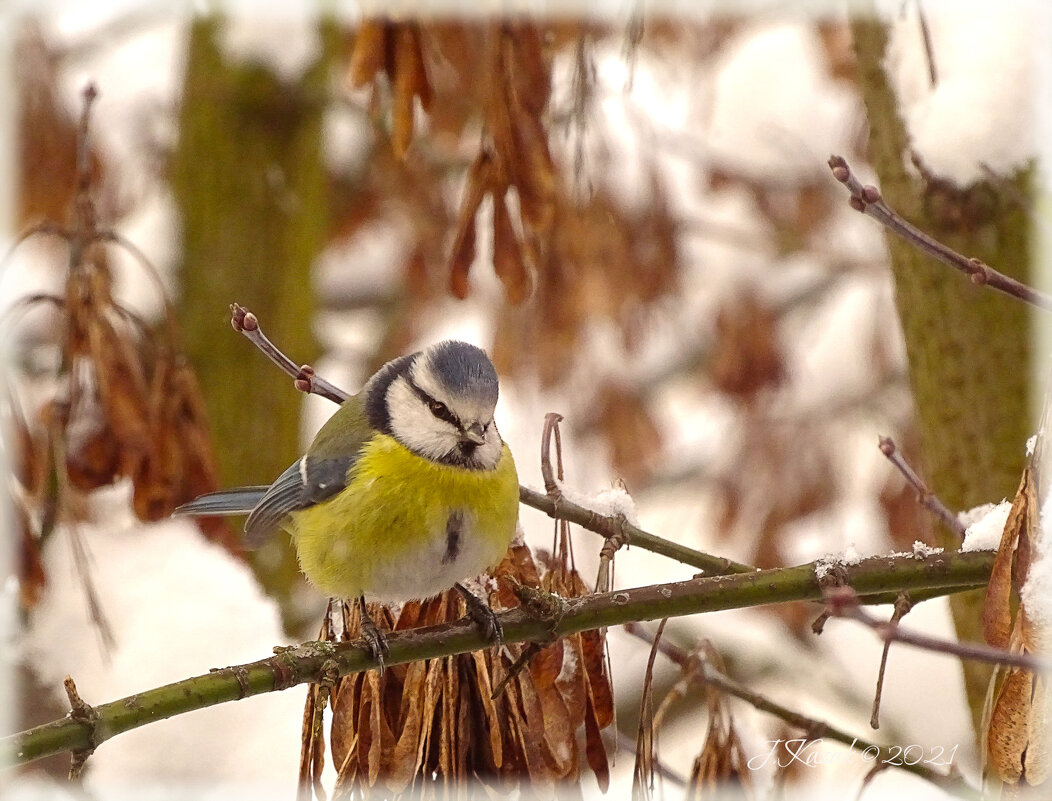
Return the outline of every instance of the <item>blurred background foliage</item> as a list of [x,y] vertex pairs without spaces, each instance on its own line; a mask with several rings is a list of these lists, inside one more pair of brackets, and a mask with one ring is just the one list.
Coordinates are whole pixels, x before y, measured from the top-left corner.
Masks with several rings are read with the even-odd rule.
[[[272,367],[225,326],[229,302],[240,301],[258,314],[270,336],[298,361],[345,355],[329,321],[358,316],[373,327],[363,375],[411,347],[443,317],[457,314],[451,296],[486,310],[487,346],[507,387],[569,400],[566,428],[584,453],[598,453],[638,499],[674,492],[705,499],[712,511],[699,526],[656,532],[766,568],[811,558],[802,527],[849,502],[853,436],[880,425],[955,509],[1011,495],[1019,475],[1028,423],[1027,319],[1018,307],[893,244],[895,307],[891,306],[884,252],[858,254],[831,232],[850,225],[843,192],[805,146],[790,167],[758,168],[743,154],[707,149],[704,131],[668,131],[638,119],[636,192],[612,181],[615,131],[604,129],[597,63],[619,53],[629,95],[638,61],[707,77],[728,54],[749,22],[731,16],[702,21],[634,17],[626,24],[558,19],[319,22],[316,49],[295,74],[223,51],[223,18],[202,18],[190,24],[172,137],[144,135],[155,171],[130,183],[97,147],[79,167],[91,184],[78,195],[77,114],[57,85],[57,69],[76,57],[28,23],[19,37],[19,222],[23,229],[49,220],[77,233],[51,260],[61,291],[18,319],[22,377],[13,383],[22,602],[30,610],[48,581],[39,552],[57,520],[91,514],[81,495],[126,479],[134,485],[139,519],[156,519],[210,486],[267,482],[300,453],[302,402]],[[902,172],[910,152],[880,65],[879,30],[830,19],[810,22],[824,80],[851,94],[857,107],[843,154],[856,166],[870,159],[888,198],[914,222],[1002,269],[1028,263],[1028,223],[1017,199],[1026,186],[998,178],[958,193],[923,174]],[[172,279],[179,301],[152,316],[128,307],[112,292],[111,240],[74,224],[88,194],[101,229],[118,229],[153,184],[166,185],[178,212],[180,240]],[[810,394],[797,351],[811,321],[844,292],[862,285],[879,311],[858,320],[859,360],[848,390]],[[296,637],[314,636],[320,607],[304,587],[286,543],[251,556],[259,581],[282,603],[285,626]],[[890,470],[867,491],[884,524],[885,547],[900,549],[936,536],[902,479]],[[695,458],[676,451],[682,437],[668,411],[685,397],[696,409],[728,421],[728,438]],[[356,250],[378,230],[394,232],[399,254],[379,280],[357,265]],[[806,648],[814,607],[768,608]],[[213,523],[206,533],[242,557],[233,528]],[[332,130],[343,124],[360,133],[349,151],[331,147]],[[681,203],[682,185],[711,202],[710,209]],[[635,698],[622,704],[620,727],[632,731]],[[747,209],[747,219],[713,211],[729,207]],[[46,370],[32,353],[58,353]],[[851,36],[866,44],[857,60]]]

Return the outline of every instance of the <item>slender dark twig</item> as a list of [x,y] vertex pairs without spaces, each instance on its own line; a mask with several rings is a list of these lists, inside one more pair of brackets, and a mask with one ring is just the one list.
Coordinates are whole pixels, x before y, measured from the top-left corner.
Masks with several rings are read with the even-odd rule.
[[[803,732],[808,740],[830,739],[861,751],[872,749],[880,754],[876,763],[886,762],[890,765],[912,772],[947,790],[960,791],[969,789],[954,769],[944,775],[923,764],[907,765],[890,761],[893,754],[889,746],[883,746],[853,735],[819,719],[813,718],[782,705],[736,681],[720,671],[698,652],[689,652],[667,639],[662,637],[657,646],[658,650],[683,670],[685,678],[712,686],[727,694],[740,699],[758,710],[772,715]],[[623,629],[634,636],[653,645],[655,638],[646,627],[636,622],[624,624]]]
[[930,85],[933,89],[938,83],[938,76],[934,54],[934,50],[930,28],[925,14],[919,0],[916,3],[920,29],[925,51],[929,74]]
[[1046,673],[1052,672],[1052,661],[1027,653],[1013,652],[979,643],[951,641],[905,629],[893,622],[882,621],[860,607],[858,595],[849,587],[843,586],[826,590],[825,597],[831,616],[853,619],[872,629],[885,641],[894,641],[931,651],[970,660]]
[[879,445],[881,451],[893,465],[897,468],[907,481],[918,493],[920,503],[963,540],[965,532],[965,526],[960,520],[929,488],[912,467],[904,458],[899,451],[894,441],[890,437],[880,436]]
[[561,448],[561,439],[558,429],[558,423],[563,420],[563,415],[553,412],[549,412],[545,416],[541,439],[541,472],[546,492],[553,497],[561,494],[558,483],[553,472],[550,454],[552,436],[554,435]]
[[[871,714],[870,724],[873,729],[879,729],[879,713],[885,674],[891,644],[891,640],[885,640],[880,663],[876,687]],[[907,593],[902,592],[896,600],[891,618],[891,623],[897,625],[901,620],[912,608],[912,604]]]
[[633,783],[633,798],[651,798],[654,790],[654,764],[657,760],[656,727],[653,699],[653,678],[654,666],[668,618],[662,618],[652,638],[650,653],[645,671],[640,701],[639,718],[635,746],[635,759]]
[[255,314],[236,303],[232,303],[230,307],[231,315],[231,324],[235,331],[243,334],[277,366],[293,379],[297,389],[308,394],[316,394],[341,405],[350,395],[317,375],[310,365],[298,366],[292,361],[264,335]]
[[846,160],[842,156],[832,155],[828,162],[834,177],[850,191],[850,205],[856,210],[874,218],[888,229],[931,256],[966,275],[977,285],[985,285],[1039,308],[1052,311],[1052,296],[1038,290],[998,271],[976,258],[969,258],[948,247],[911,224],[891,209],[883,200],[877,187],[862,184],[851,170]]

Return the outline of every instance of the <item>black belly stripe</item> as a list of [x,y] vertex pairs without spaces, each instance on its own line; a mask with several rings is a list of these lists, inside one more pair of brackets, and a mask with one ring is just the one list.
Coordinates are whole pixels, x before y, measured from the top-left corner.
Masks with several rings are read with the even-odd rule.
[[442,564],[448,564],[454,562],[458,557],[460,550],[461,542],[460,542],[463,523],[463,514],[459,511],[453,511],[447,519],[446,530],[446,550],[441,560]]

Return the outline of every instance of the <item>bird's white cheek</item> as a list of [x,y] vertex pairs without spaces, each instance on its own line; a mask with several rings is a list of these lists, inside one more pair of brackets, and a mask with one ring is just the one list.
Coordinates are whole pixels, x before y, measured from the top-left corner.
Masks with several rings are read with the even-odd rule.
[[449,424],[438,420],[423,406],[404,382],[395,382],[389,390],[387,398],[393,436],[410,449],[435,460],[450,452],[457,444],[457,436]]

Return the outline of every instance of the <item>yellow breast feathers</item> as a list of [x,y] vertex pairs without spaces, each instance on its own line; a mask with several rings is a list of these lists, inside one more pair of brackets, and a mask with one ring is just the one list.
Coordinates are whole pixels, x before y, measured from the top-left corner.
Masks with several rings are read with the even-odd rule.
[[377,435],[364,444],[360,455],[348,474],[348,486],[328,501],[291,513],[291,527],[303,572],[323,593],[349,599],[363,594],[380,602],[427,598],[496,565],[502,559],[514,535],[517,521],[518,483],[513,457],[505,444],[495,470],[476,470],[443,464],[415,455],[389,435]]

